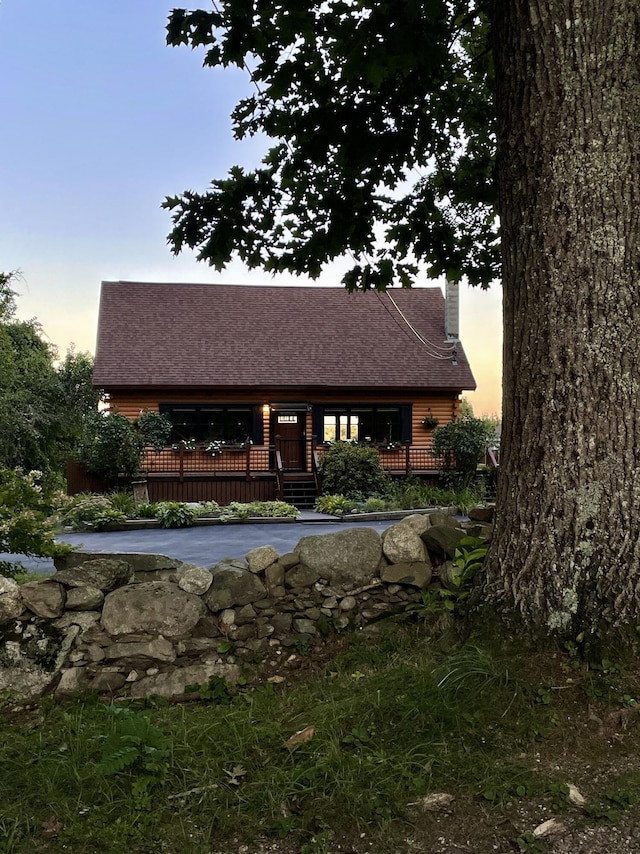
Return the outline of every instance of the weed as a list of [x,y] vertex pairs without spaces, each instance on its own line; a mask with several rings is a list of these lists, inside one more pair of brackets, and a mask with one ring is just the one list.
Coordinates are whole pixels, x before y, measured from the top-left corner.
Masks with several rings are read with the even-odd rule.
[[228,682],[220,676],[212,675],[206,684],[201,685],[197,684],[186,686],[186,692],[197,693],[200,698],[211,702],[218,705],[230,705],[232,701],[232,696],[230,692]]
[[548,850],[548,846],[544,840],[537,838],[532,832],[527,832],[517,837],[516,842],[520,851],[529,854],[544,854]]
[[421,601],[409,603],[404,610],[406,614],[426,618],[444,611],[453,612],[469,597],[473,581],[482,564],[488,549],[487,543],[483,539],[474,537],[463,537],[456,547],[453,560],[442,565],[439,570],[443,587],[431,587],[421,591]]
[[98,737],[103,742],[100,759],[96,767],[97,772],[106,776],[119,774],[125,771],[136,775],[131,784],[131,793],[134,803],[138,809],[146,809],[150,807],[152,793],[163,781],[170,767],[172,748],[172,741],[159,729],[152,724],[149,716],[137,713],[126,707],[107,706],[103,712],[109,717],[112,731],[107,735]]

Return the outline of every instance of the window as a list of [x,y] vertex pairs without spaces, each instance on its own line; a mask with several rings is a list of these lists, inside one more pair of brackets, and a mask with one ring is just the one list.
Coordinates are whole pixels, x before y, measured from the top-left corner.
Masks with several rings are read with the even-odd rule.
[[405,441],[407,432],[403,430],[403,410],[407,407],[397,406],[354,406],[343,407],[324,407],[321,437],[321,441],[325,442],[354,440],[371,443],[383,443]]
[[174,443],[184,439],[194,439],[199,442],[221,441],[231,443],[241,443],[249,439],[259,444],[263,441],[261,411],[259,407],[248,405],[200,405],[160,404],[160,411],[168,416],[172,422],[171,442]]

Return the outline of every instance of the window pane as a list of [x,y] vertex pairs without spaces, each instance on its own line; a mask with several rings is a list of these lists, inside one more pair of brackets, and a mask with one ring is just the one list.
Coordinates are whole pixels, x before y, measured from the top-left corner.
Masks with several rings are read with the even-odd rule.
[[252,438],[253,420],[253,411],[251,406],[239,406],[209,405],[188,407],[162,404],[159,409],[169,416],[173,425],[171,436],[172,444],[181,440],[194,439],[199,442],[221,441],[233,443],[242,443]]
[[376,442],[396,442],[401,440],[401,426],[400,411],[398,407],[376,408],[374,432]]
[[336,440],[336,415],[324,415],[323,436],[323,442],[331,442]]

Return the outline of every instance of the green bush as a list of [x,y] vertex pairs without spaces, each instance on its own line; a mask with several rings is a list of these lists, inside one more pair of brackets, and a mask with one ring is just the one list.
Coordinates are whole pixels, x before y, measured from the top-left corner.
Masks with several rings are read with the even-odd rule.
[[119,491],[117,492],[113,492],[108,495],[110,505],[112,509],[118,511],[126,516],[133,516],[136,511],[135,501],[131,492]]
[[315,505],[315,510],[326,514],[340,516],[350,512],[357,506],[354,500],[347,498],[343,495],[322,495],[317,498]]
[[85,464],[88,471],[98,475],[109,483],[115,482],[120,475],[131,477],[139,470],[144,443],[143,436],[126,417],[116,413],[97,413],[91,421],[78,455],[79,460]]
[[455,469],[461,476],[463,484],[467,485],[474,474],[480,461],[483,456],[489,436],[489,430],[493,433],[493,428],[489,427],[486,419],[480,419],[470,416],[464,416],[435,429],[433,435],[433,450],[435,454],[443,457],[445,469]]
[[[51,557],[69,552],[71,548],[67,545],[55,544],[55,521],[52,516],[52,508],[49,497],[41,486],[41,473],[37,471],[25,473],[19,469],[0,469],[0,552],[5,552],[46,557]],[[10,570],[3,564],[0,574],[9,574]]]
[[220,505],[214,499],[209,501],[200,502],[200,503],[196,509],[199,516],[216,513],[220,512]]
[[484,485],[481,484],[477,487],[468,487],[461,489],[444,489],[422,482],[413,476],[399,481],[395,481],[387,505],[395,509],[422,509],[428,507],[442,507],[453,506],[458,507],[464,514],[470,508],[481,502],[484,494]]
[[251,517],[263,517],[296,518],[300,515],[297,508],[283,501],[255,501],[248,503],[232,502],[228,505],[222,508],[220,516],[221,521],[226,521],[234,519],[243,519]]
[[383,471],[378,453],[371,447],[350,442],[336,442],[323,455],[320,465],[323,481],[323,493],[329,495],[340,494],[349,498],[361,495],[369,496],[373,494],[384,495],[389,492],[389,480]]
[[241,519],[248,518],[251,514],[249,507],[249,504],[237,502],[232,502],[221,509],[220,521],[227,521],[233,519]]
[[298,518],[300,514],[298,509],[294,506],[284,501],[253,501],[248,504],[251,516],[287,518]]
[[59,512],[60,521],[65,525],[81,531],[100,530],[112,523],[117,523],[125,521],[127,517],[123,512],[112,505],[110,497],[106,495],[99,495],[91,493],[80,493],[67,502]]
[[180,502],[159,502],[155,508],[155,514],[162,527],[168,528],[189,527],[194,523],[198,515],[196,509],[184,503]]
[[135,517],[141,519],[156,519],[156,504],[148,503],[143,503],[136,506],[134,512]]
[[384,499],[372,497],[367,500],[364,505],[363,510],[366,512],[378,512],[382,511],[386,509],[387,503]]
[[169,445],[172,427],[172,423],[168,416],[155,411],[145,410],[138,417],[133,424],[140,432],[146,445],[151,445],[157,453]]

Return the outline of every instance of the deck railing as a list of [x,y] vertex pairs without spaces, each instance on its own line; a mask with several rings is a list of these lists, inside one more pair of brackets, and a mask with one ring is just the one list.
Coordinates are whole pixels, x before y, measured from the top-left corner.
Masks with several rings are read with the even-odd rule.
[[[283,464],[281,448],[247,445],[240,447],[228,446],[214,456],[201,447],[191,450],[181,447],[177,448],[167,447],[158,452],[150,448],[145,451],[141,468],[149,474],[174,474],[181,478],[188,477],[224,475],[244,475],[248,479],[258,473],[271,473],[280,478],[286,468]],[[391,474],[434,473],[443,468],[443,458],[434,454],[431,448],[404,444],[393,448],[386,446],[376,447],[383,469]],[[310,440],[304,440],[305,448],[301,468],[313,475],[319,481],[322,455],[326,449]]]
[[248,445],[241,447],[229,447],[214,455],[201,448],[191,450],[181,447],[175,449],[168,447],[156,452],[151,449],[146,450],[140,467],[150,474],[176,474],[181,478],[185,476],[200,473],[204,475],[227,474],[244,474],[248,477],[255,471],[270,471],[269,448]]

